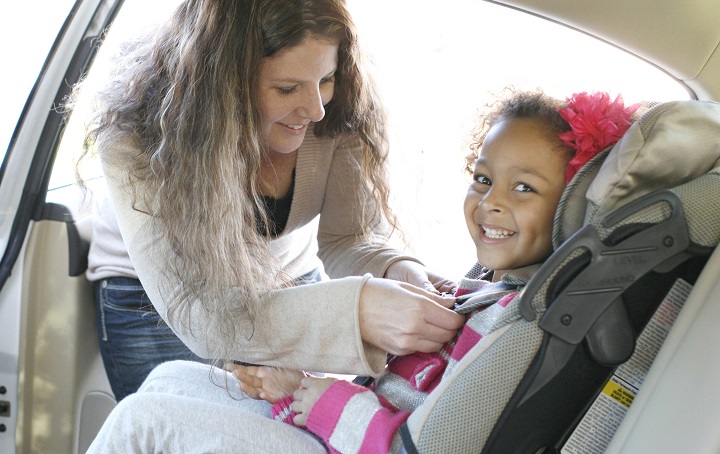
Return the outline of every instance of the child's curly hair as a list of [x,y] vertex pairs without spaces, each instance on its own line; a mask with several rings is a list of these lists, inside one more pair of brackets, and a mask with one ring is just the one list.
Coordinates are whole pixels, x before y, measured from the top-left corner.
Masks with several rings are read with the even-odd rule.
[[571,130],[569,123],[564,120],[557,110],[567,107],[566,102],[554,98],[544,93],[540,90],[532,91],[517,91],[512,87],[508,87],[502,92],[506,95],[487,106],[487,112],[481,115],[478,123],[471,133],[469,147],[471,151],[465,158],[465,169],[469,174],[473,173],[474,165],[479,156],[479,152],[490,129],[496,124],[507,119],[520,118],[537,118],[546,122],[548,129],[548,137],[554,138],[557,142],[557,149],[568,153],[570,158],[576,150],[565,145],[557,135]]

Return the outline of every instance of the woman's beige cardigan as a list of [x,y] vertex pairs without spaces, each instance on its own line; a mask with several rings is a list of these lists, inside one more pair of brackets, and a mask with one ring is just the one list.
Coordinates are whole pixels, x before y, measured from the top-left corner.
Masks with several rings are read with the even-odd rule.
[[[133,264],[153,305],[174,331],[194,353],[206,358],[216,351],[216,346],[227,346],[227,359],[298,369],[354,374],[375,375],[382,371],[386,360],[385,352],[362,341],[359,326],[359,297],[364,283],[370,276],[382,277],[389,266],[399,260],[417,260],[381,243],[372,245],[358,242],[356,235],[358,231],[353,200],[361,183],[361,150],[358,139],[341,134],[333,138],[318,138],[309,130],[297,156],[294,196],[286,228],[281,236],[271,241],[271,249],[282,261],[291,276],[300,276],[316,268],[319,256],[328,275],[334,279],[320,283],[273,291],[256,310],[256,317],[251,326],[248,320],[237,320],[241,334],[234,344],[213,331],[205,329],[190,331],[186,322],[167,320],[167,307],[163,289],[177,289],[182,283],[164,273],[162,258],[168,249],[168,243],[156,238],[152,216],[133,209],[130,193],[123,185],[122,168],[108,164],[110,159],[103,159],[109,194],[115,207],[121,232]],[[116,142],[103,148],[103,156],[125,155],[130,145]],[[193,327],[206,326],[209,322],[197,304],[190,315]],[[313,220],[320,214],[317,234],[318,254],[315,254]]]

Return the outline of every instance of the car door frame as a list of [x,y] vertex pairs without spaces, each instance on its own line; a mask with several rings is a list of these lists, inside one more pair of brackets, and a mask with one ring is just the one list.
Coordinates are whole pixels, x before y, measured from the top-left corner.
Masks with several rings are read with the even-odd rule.
[[[20,400],[23,374],[21,356],[23,340],[24,284],[25,255],[29,237],[36,222],[49,218],[57,218],[58,210],[46,201],[47,188],[56,152],[64,130],[65,115],[59,107],[70,93],[74,84],[82,78],[91,64],[98,48],[97,44],[104,30],[112,21],[122,5],[122,0],[77,0],[58,34],[26,103],[13,135],[0,171],[0,205],[2,212],[0,219],[0,247],[4,248],[0,266],[0,368],[0,452],[12,453],[28,443],[21,435],[28,427],[20,427],[23,404]],[[70,433],[64,442],[77,445],[77,434]]]

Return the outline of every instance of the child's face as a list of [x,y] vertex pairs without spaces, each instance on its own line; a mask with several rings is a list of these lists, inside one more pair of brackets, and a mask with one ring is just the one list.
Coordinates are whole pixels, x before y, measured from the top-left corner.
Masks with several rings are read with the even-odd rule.
[[502,121],[491,128],[483,144],[474,169],[473,179],[465,199],[464,212],[469,232],[476,246],[478,261],[484,266],[495,271],[496,280],[507,271],[543,261],[552,253],[551,237],[555,210],[565,186],[565,169],[569,159],[565,153],[553,147],[547,128],[539,119],[522,118]]

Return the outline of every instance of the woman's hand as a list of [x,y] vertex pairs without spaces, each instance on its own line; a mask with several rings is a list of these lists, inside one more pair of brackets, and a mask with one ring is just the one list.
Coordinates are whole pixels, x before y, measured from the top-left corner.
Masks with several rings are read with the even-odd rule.
[[451,292],[456,288],[456,283],[441,276],[429,270],[423,264],[408,260],[403,260],[392,263],[385,272],[385,278],[391,279],[408,283],[424,289],[432,293]]
[[392,354],[403,355],[415,352],[434,352],[439,350],[443,344],[451,340],[465,321],[465,317],[449,309],[454,305],[455,298],[440,296],[404,282],[386,279],[371,278],[364,284],[360,298],[360,331],[363,340]]
[[225,369],[231,372],[239,381],[238,387],[249,396],[254,399],[261,399],[270,403],[274,403],[283,398],[292,394],[299,386],[305,374],[301,371],[264,366],[245,366],[232,363],[225,364]]

